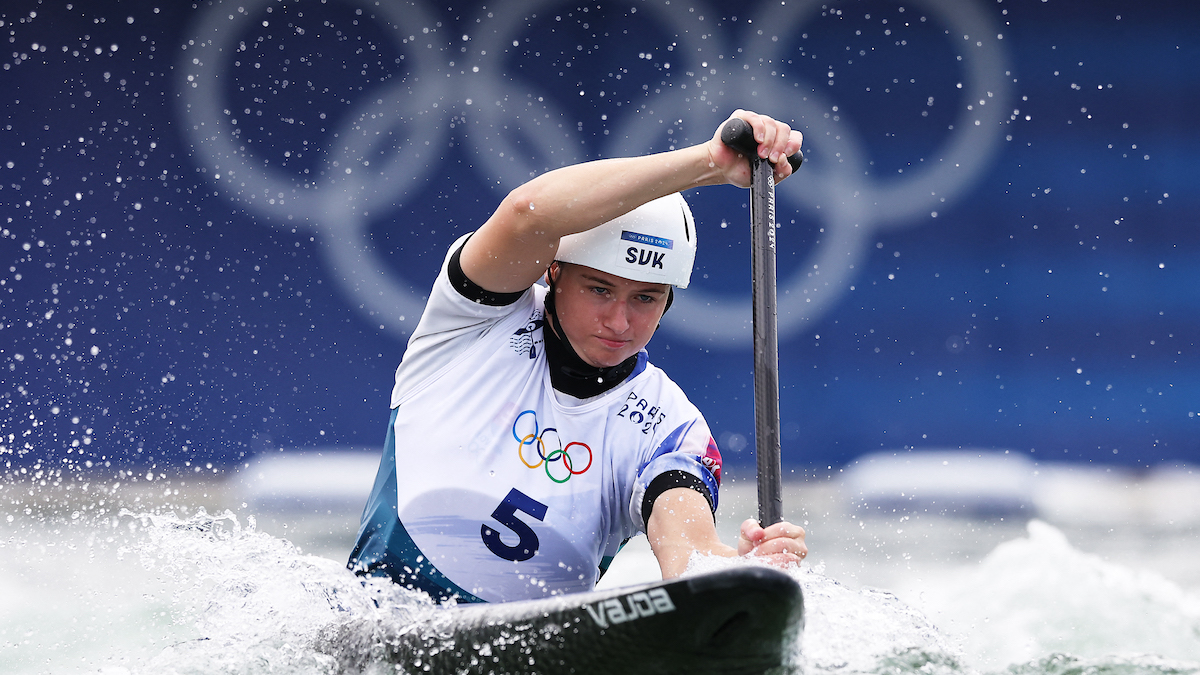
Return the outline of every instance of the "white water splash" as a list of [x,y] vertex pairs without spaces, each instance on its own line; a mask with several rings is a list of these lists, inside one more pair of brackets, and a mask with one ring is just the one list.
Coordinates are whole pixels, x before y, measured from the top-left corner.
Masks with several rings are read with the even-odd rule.
[[[440,611],[425,596],[378,581],[357,579],[340,562],[341,545],[328,547],[322,556],[309,555],[286,540],[259,531],[251,518],[225,511],[215,516],[185,508],[192,516],[134,514],[88,516],[64,502],[66,512],[53,518],[13,506],[0,520],[0,674],[67,673],[238,675],[266,674],[396,673],[381,653],[387,638]],[[808,625],[793,654],[807,675],[972,675],[983,671],[1011,675],[1200,675],[1200,599],[1155,573],[1138,571],[1074,549],[1059,531],[1041,522],[1030,523],[1028,535],[999,544],[978,562],[955,563],[948,552],[961,545],[952,520],[929,522],[919,539],[942,563],[935,573],[908,573],[909,585],[897,584],[895,593],[857,588],[824,575],[824,565],[790,570],[805,592]],[[748,562],[697,556],[691,574]],[[315,521],[306,534],[294,531],[303,545],[319,540],[319,533],[345,526]],[[1168,543],[1195,552],[1195,541],[1182,534]],[[909,561],[889,558],[901,580]]]
[[1071,654],[1082,659],[1154,654],[1200,662],[1200,596],[1186,591],[1153,571],[1128,569],[1073,548],[1061,531],[1036,519],[1028,523],[1028,537],[1001,543],[979,564],[950,575],[924,589],[923,596],[932,614],[946,619],[943,627],[959,636],[970,664],[984,670],[1042,659],[1051,654]]
[[[833,673],[921,672],[932,675],[959,671],[959,656],[952,646],[920,612],[902,602],[890,592],[872,589],[853,590],[822,574],[822,570],[796,566],[786,570],[803,587],[805,609],[805,629],[794,650],[793,659],[806,674]],[[741,559],[694,555],[689,562],[688,575],[697,574],[756,563]]]
[[210,517],[203,510],[185,521],[172,516],[122,514],[140,524],[146,535],[135,549],[147,571],[167,576],[174,586],[177,621],[192,623],[197,638],[168,647],[141,668],[124,672],[224,674],[373,672],[373,666],[393,674],[396,669],[379,658],[385,636],[437,610],[427,596],[381,580],[356,578],[344,565],[325,558],[301,554],[290,542],[256,531],[253,520],[244,528],[232,512]]

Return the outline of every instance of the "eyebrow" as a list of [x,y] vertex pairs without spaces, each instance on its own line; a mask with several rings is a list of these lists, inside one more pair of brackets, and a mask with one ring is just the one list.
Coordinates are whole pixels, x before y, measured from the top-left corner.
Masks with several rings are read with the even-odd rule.
[[[615,287],[615,284],[606,279],[587,273],[581,273],[582,278],[610,288]],[[660,288],[656,286],[638,288],[635,292],[646,293],[654,293],[663,294],[667,292],[665,289]]]

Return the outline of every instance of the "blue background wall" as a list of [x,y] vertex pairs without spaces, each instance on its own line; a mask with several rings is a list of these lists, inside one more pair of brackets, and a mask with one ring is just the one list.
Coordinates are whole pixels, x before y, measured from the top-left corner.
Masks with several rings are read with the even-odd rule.
[[[659,150],[704,139],[737,106],[793,120],[806,134],[807,166],[779,188],[782,400],[785,466],[834,466],[873,449],[964,447],[1015,449],[1036,459],[1147,465],[1200,459],[1198,175],[1198,5],[1181,2],[958,1],[705,3],[698,0],[465,4],[348,1],[153,3],[8,1],[0,12],[0,102],[0,459],[8,467],[29,464],[229,468],[250,454],[282,447],[376,446],[382,439],[393,370],[446,245],[483,221],[508,190],[539,171],[584,159]],[[676,378],[708,416],[728,461],[753,461],[746,193],[730,187],[689,193],[702,235],[697,274],[651,345],[651,357]]]

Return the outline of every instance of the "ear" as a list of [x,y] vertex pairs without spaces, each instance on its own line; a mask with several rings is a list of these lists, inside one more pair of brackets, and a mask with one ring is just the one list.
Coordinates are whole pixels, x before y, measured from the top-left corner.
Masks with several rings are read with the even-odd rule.
[[544,279],[549,286],[553,287],[553,286],[561,272],[561,264],[557,261],[553,261],[547,269],[544,275]]

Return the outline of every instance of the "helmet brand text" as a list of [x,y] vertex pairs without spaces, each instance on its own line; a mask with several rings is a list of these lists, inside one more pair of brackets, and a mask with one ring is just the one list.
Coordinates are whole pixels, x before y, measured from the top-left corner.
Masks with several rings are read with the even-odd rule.
[[669,249],[673,249],[673,240],[666,238],[628,231],[622,231],[621,239],[646,245]]

